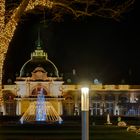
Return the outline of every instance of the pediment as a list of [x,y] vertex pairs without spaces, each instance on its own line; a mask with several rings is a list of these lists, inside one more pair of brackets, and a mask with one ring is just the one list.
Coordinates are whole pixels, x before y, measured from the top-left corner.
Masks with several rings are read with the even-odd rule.
[[45,80],[49,77],[47,77],[47,72],[43,69],[45,68],[39,67],[38,67],[34,69],[32,73],[31,79],[34,80]]

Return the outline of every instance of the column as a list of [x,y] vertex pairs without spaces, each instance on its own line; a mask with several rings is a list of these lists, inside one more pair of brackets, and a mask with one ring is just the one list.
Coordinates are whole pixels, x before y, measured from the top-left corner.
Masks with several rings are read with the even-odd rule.
[[19,101],[17,99],[16,104],[16,115],[19,115],[19,107],[18,103]]
[[3,115],[7,115],[6,114],[4,103],[2,103],[1,108],[1,109],[3,113]]
[[77,114],[79,117],[79,113],[78,100],[78,95],[79,94],[75,93],[75,102],[74,113],[75,117]]
[[115,98],[114,107],[114,115],[119,115],[119,108],[118,104],[119,100],[119,95],[117,94],[115,94]]
[[17,100],[16,109],[16,115],[21,115],[21,100]]
[[103,115],[105,107],[105,95],[101,95],[103,94],[99,95],[101,96],[101,100],[100,109],[100,115]]
[[92,96],[90,94],[90,102],[89,100],[90,108],[90,112],[91,110],[90,115],[93,116],[93,105],[92,100]]
[[130,103],[136,103],[136,96],[135,92],[130,92]]
[[63,115],[63,110],[62,101],[58,101],[58,113],[59,115]]
[[30,83],[27,77],[26,86],[26,94],[25,95],[26,97],[30,96]]

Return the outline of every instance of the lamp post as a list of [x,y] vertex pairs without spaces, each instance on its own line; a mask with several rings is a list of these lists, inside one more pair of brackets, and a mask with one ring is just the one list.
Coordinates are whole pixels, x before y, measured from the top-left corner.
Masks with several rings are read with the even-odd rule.
[[89,140],[89,88],[88,87],[85,87],[81,88],[81,107],[82,121],[82,140]]

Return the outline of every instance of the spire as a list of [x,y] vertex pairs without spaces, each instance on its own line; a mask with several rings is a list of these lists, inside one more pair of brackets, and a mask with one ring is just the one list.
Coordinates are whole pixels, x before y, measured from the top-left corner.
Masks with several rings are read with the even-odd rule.
[[41,40],[40,31],[40,27],[38,27],[38,35],[37,39],[35,43],[36,49],[35,48],[34,52],[31,53],[31,59],[41,59],[39,58],[46,60],[48,59],[48,56],[46,52],[45,53],[42,47],[42,43],[43,44]]
[[42,49],[41,48],[41,44],[40,35],[40,26],[38,29],[38,37],[36,45],[38,50]]

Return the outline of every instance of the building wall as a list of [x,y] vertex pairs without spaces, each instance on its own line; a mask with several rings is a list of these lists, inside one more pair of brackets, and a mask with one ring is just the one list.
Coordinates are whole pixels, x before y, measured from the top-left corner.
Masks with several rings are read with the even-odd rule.
[[31,102],[27,100],[23,100],[22,102],[21,100],[21,111],[19,115],[22,115],[28,108],[30,103]]
[[[90,93],[89,91],[90,99],[89,97],[90,103],[90,115],[104,115],[108,112],[110,115],[114,115],[135,116],[140,116],[140,86],[120,85],[90,85]],[[80,115],[81,111],[81,89],[82,85],[61,85],[63,84],[62,80],[61,82],[39,82],[27,82],[24,81],[20,82],[16,82],[16,85],[5,85],[3,90],[3,94],[5,94],[4,90],[5,91],[9,91],[15,95],[16,96],[21,96],[21,107],[20,113],[17,113],[17,115],[23,114],[27,109],[29,105],[30,101],[24,100],[22,100],[22,98],[30,98],[30,96],[33,90],[36,86],[40,85],[46,89],[49,96],[55,97],[61,96],[65,98],[65,100],[59,100],[56,98],[56,100],[51,101],[52,104],[57,112],[61,115],[67,115],[69,116]],[[19,104],[18,100],[16,100],[17,104],[18,107],[20,105]]]

